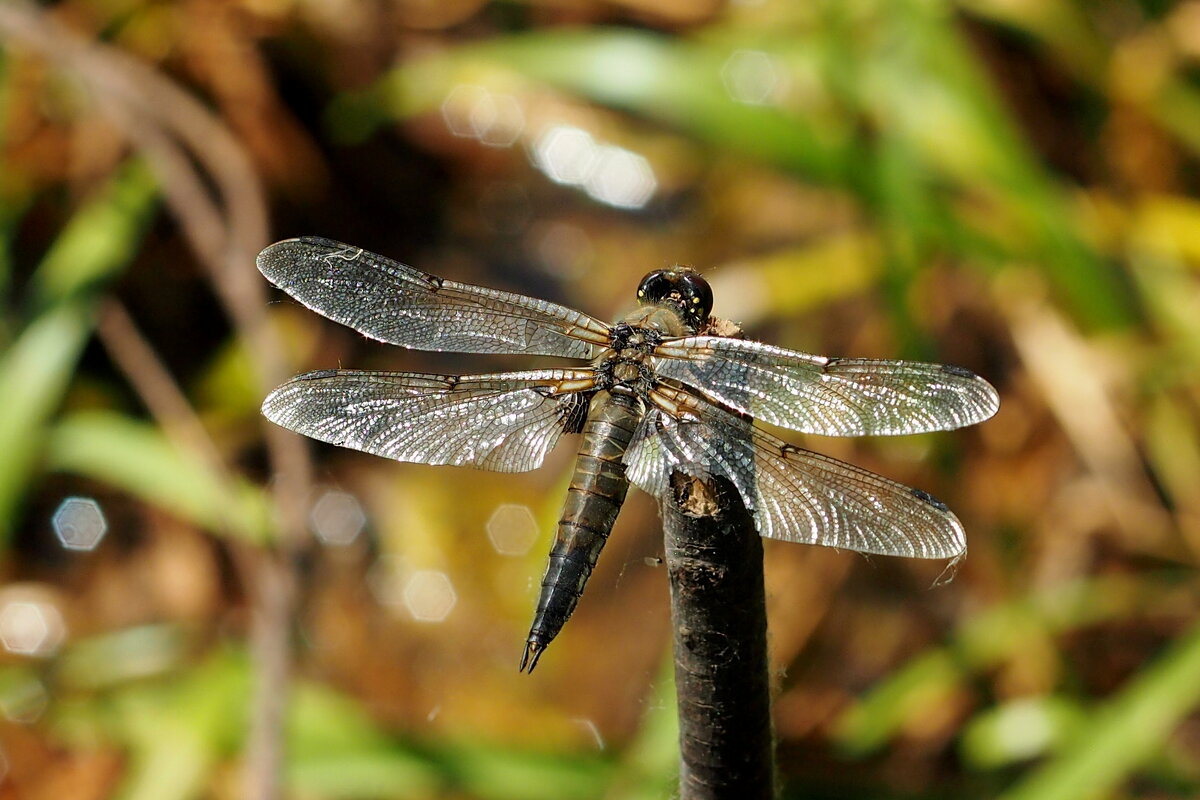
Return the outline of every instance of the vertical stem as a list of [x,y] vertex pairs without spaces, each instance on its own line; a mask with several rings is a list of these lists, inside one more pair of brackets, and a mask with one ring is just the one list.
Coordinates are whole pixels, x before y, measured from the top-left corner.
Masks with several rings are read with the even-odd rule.
[[668,569],[671,585],[675,667],[680,723],[681,769],[680,800],[764,800],[774,797],[774,761],[767,662],[766,623],[761,540],[735,488],[720,478],[714,488],[693,478],[673,474],[674,501],[661,502]]
[[292,621],[296,596],[295,576],[285,555],[274,549],[266,549],[257,553],[256,567],[251,572],[258,584],[252,588],[250,648],[254,666],[253,682],[242,785],[246,800],[272,800],[283,796],[284,731],[290,695]]

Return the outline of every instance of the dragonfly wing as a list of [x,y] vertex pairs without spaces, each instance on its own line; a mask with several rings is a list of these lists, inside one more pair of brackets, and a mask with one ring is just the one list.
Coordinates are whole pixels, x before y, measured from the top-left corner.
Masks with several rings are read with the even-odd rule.
[[920,362],[830,358],[806,354],[753,341],[709,336],[696,336],[666,340],[655,349],[657,375],[691,386],[710,399],[764,421],[806,433],[845,436],[907,434],[952,429],[980,422],[996,413],[1000,401],[994,388],[985,380],[960,367]]
[[788,541],[822,545],[868,553],[925,558],[957,558],[967,550],[962,524],[945,505],[930,495],[846,463],[794,447],[753,426],[750,420],[728,413],[691,394],[660,386],[650,394],[654,405],[642,420],[626,455],[627,474],[633,483],[654,496],[670,498],[672,471],[704,479],[714,476],[725,478],[736,487],[762,536]]
[[579,432],[586,416],[593,378],[591,370],[545,370],[472,376],[450,376],[414,373],[323,370],[297,376],[273,391],[263,403],[262,412],[272,422],[315,439],[402,461],[430,464],[470,466],[500,472],[521,472],[537,468],[564,432]]
[[610,326],[583,313],[553,303],[520,295],[445,280],[357,247],[315,236],[282,241],[267,247],[258,257],[257,266],[266,278],[307,307],[377,340],[421,350],[484,353],[538,354],[591,360],[608,345]]

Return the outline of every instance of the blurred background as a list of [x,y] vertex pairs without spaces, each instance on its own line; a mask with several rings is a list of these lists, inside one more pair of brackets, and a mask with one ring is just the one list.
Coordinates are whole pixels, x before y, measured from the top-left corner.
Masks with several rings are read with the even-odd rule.
[[341,239],[456,280],[523,292],[610,319],[628,309],[645,271],[679,262],[697,265],[714,284],[717,315],[743,324],[751,337],[813,353],[943,361],[972,369],[999,387],[1003,406],[994,420],[961,432],[872,440],[805,439],[802,444],[936,494],[963,519],[971,551],[948,582],[944,565],[765,542],[780,782],[785,798],[1191,798],[1200,792],[1200,589],[1194,573],[1200,537],[1200,1],[822,0],[526,0],[68,0],[0,9],[0,798],[268,798],[283,738],[283,794],[296,798],[655,798],[671,796],[677,771],[667,583],[655,504],[633,492],[577,612],[531,677],[515,671],[573,455],[565,441],[539,471],[514,476],[404,464],[302,441],[263,422],[257,408],[270,387],[300,370],[331,367],[456,372],[525,368],[530,360],[419,353],[379,345],[307,311],[264,284],[252,258],[269,241],[307,233]]

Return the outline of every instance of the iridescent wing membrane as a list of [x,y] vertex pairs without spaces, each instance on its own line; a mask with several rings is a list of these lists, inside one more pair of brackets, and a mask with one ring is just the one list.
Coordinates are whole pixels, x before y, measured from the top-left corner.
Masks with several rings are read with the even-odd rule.
[[937,498],[852,465],[792,446],[753,425],[747,417],[734,415],[687,392],[659,386],[652,395],[654,405],[635,433],[627,458],[629,480],[654,496],[669,496],[672,470],[706,479],[712,476],[725,478],[736,488],[746,507],[753,512],[759,535],[782,540],[823,545],[867,553],[925,558],[955,558],[966,550],[965,534],[959,520]]
[[707,336],[695,336],[669,340],[656,347],[656,374],[692,386],[709,399],[769,423],[806,433],[839,436],[894,435],[954,429],[986,420],[998,410],[998,397],[992,385],[967,370],[951,366],[919,362],[829,358],[796,352],[754,341]]
[[[953,367],[912,362],[822,358],[755,342],[711,336],[666,339],[651,353],[658,382],[646,398],[647,408],[625,457],[628,479],[654,496],[669,496],[672,470],[703,478],[718,475],[735,485],[763,536],[881,554],[936,558],[956,557],[966,549],[962,526],[945,505],[928,495],[850,465],[793,447],[751,425],[751,417],[803,432],[831,435],[901,434],[954,428],[985,420],[999,408],[995,389],[972,373]],[[262,410],[274,422],[314,438],[403,461],[464,465],[510,473],[536,468],[564,432],[579,432],[597,385],[595,370],[583,368],[468,376],[323,370],[294,378],[267,397]],[[444,280],[355,247],[316,237],[273,244],[258,257],[263,275],[311,309],[377,340],[423,350],[493,353],[523,353],[594,360],[611,342],[612,326],[579,312],[542,300]]]
[[579,431],[587,411],[586,395],[579,391],[555,392],[555,388],[573,381],[579,387],[591,386],[591,372],[584,370],[545,370],[473,376],[448,376],[412,373],[323,370],[300,375],[272,392],[263,404],[263,413],[276,424],[319,440],[397,460],[429,464],[468,466],[500,472],[522,472],[537,468],[565,431]]
[[609,344],[610,326],[586,315],[560,305],[520,295],[445,280],[356,247],[317,237],[306,237],[279,242],[265,249],[257,259],[257,267],[268,280],[314,311],[380,341],[420,350],[483,353],[538,354],[591,360]]

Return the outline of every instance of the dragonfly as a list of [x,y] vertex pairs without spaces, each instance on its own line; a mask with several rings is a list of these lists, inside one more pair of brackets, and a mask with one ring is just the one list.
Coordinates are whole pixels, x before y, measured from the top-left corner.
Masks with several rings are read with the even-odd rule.
[[757,421],[809,434],[836,436],[895,435],[954,429],[983,421],[999,410],[998,393],[986,380],[961,367],[911,361],[824,357],[728,335],[712,316],[712,288],[695,269],[679,266],[651,271],[637,287],[638,307],[612,324],[554,302],[444,279],[354,246],[318,237],[303,237],[274,243],[259,254],[256,265],[267,279],[307,308],[381,342],[427,351],[538,355],[576,359],[581,365],[500,373],[459,375],[326,369],[299,374],[268,394],[261,408],[267,420],[311,438],[400,461],[517,473],[537,469],[564,434],[583,434],[518,670],[531,672],[576,608],[631,484],[661,500],[672,498],[672,474],[707,481],[722,479],[735,489],[762,537],[874,554],[956,560],[966,552],[965,528],[947,506],[935,497],[855,466],[788,444],[757,425]]

